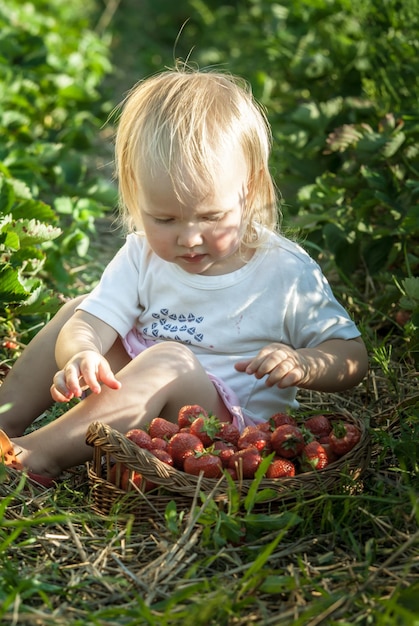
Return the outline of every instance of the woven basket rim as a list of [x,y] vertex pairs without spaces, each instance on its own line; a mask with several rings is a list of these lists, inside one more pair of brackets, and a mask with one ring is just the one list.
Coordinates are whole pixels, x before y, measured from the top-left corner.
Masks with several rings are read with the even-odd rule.
[[[107,424],[96,421],[89,425],[86,436],[86,443],[94,447],[96,452],[91,474],[92,481],[94,476],[101,478],[99,465],[101,456],[107,453],[113,461],[123,463],[130,469],[140,473],[145,478],[169,491],[183,496],[194,497],[198,489],[215,497],[223,499],[227,497],[228,487],[225,475],[220,479],[211,479],[188,474],[164,463],[147,450],[139,447],[124,435]],[[320,471],[314,470],[298,474],[294,477],[271,479],[263,478],[260,482],[258,490],[269,489],[272,493],[270,499],[283,498],[285,494],[307,491],[315,492],[322,488],[329,488],[343,477],[358,478],[368,466],[370,458],[370,437],[365,421],[344,411],[333,412],[334,417],[347,420],[357,425],[361,432],[361,438],[351,451]],[[247,493],[255,481],[252,479],[244,479],[236,482],[238,488],[241,493]]]

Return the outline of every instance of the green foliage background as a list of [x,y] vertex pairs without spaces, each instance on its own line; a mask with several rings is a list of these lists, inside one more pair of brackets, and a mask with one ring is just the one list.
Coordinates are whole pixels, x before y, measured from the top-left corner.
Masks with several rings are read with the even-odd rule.
[[[418,362],[419,290],[418,266],[419,258],[419,108],[419,13],[418,0],[285,0],[280,3],[271,0],[217,1],[124,0],[105,4],[98,0],[78,1],[65,6],[57,0],[34,4],[0,0],[0,77],[1,241],[0,288],[4,320],[10,324],[29,305],[31,314],[42,316],[56,307],[58,294],[75,292],[68,269],[88,254],[97,218],[114,209],[116,196],[109,171],[104,176],[96,166],[107,154],[100,132],[111,110],[134,82],[178,60],[240,74],[250,82],[256,96],[266,107],[273,131],[272,169],[283,198],[283,229],[301,242],[323,266],[337,294],[354,315],[373,346],[392,342],[402,360]],[[37,236],[32,240],[19,236],[28,219]]]

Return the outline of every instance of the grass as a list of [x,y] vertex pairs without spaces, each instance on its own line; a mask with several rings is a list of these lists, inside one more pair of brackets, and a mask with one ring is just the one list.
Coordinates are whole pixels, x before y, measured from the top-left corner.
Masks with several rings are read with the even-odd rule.
[[[310,397],[309,401],[320,406],[342,406],[369,421],[373,441],[371,461],[362,478],[362,488],[356,494],[318,493],[309,498],[279,501],[268,518],[265,512],[230,512],[198,504],[183,512],[170,507],[164,516],[151,513],[140,526],[116,515],[101,516],[92,508],[86,467],[75,468],[55,490],[40,492],[17,473],[3,471],[0,477],[0,624],[83,625],[233,625],[300,626],[362,624],[393,625],[419,624],[419,559],[417,431],[419,393],[417,378],[393,364],[391,381],[377,367],[371,371],[368,380],[351,393]],[[399,381],[394,392],[394,378]]]

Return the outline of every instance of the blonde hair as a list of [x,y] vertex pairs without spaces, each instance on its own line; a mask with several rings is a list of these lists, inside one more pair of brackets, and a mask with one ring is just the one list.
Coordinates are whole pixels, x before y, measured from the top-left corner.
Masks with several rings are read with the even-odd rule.
[[164,71],[135,85],[124,101],[116,135],[116,171],[119,183],[121,217],[129,230],[141,229],[140,193],[144,177],[164,169],[170,178],[177,197],[183,202],[191,192],[182,173],[186,170],[195,190],[198,188],[204,198],[216,186],[217,161],[221,148],[236,146],[242,149],[249,173],[248,187],[249,193],[243,216],[244,229],[243,243],[257,244],[254,223],[260,224],[271,230],[275,229],[278,218],[278,200],[274,183],[268,168],[268,162],[271,146],[271,131],[263,110],[253,97],[249,85],[239,78],[219,72],[194,70],[182,68]]

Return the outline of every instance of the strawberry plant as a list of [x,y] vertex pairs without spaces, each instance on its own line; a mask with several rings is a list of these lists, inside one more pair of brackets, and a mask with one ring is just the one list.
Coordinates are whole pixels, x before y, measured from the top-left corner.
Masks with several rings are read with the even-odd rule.
[[47,256],[41,245],[60,236],[62,230],[54,224],[57,220],[56,216],[49,206],[33,198],[29,189],[23,182],[12,177],[10,173],[4,166],[0,166],[0,291],[1,317],[6,317],[8,307],[15,306],[20,313],[27,313],[43,306],[45,313],[56,311],[59,302],[45,286],[42,276]]
[[76,258],[86,255],[96,219],[104,215],[105,203],[112,207],[115,200],[114,187],[95,174],[92,151],[109,108],[99,89],[104,76],[110,69],[106,40],[94,34],[88,27],[88,16],[93,7],[91,3],[64,5],[56,0],[36,2],[0,1],[0,194],[0,284],[2,324],[29,326],[43,321],[56,311],[61,299],[60,293],[71,294],[73,281],[70,266]]

